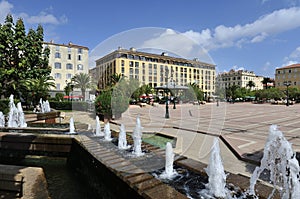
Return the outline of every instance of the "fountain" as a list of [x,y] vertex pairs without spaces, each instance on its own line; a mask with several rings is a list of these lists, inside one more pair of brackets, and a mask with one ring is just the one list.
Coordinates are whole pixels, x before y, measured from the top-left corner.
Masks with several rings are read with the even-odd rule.
[[39,104],[37,108],[35,108],[33,112],[45,113],[50,112],[51,112],[51,110],[50,105],[48,100],[44,101],[43,102],[42,98],[40,98]]
[[130,145],[127,145],[126,133],[124,124],[121,124],[120,129],[120,131],[118,141],[118,148],[122,150],[127,149],[131,147]]
[[5,127],[5,117],[3,113],[3,112],[0,111],[0,127]]
[[211,153],[209,163],[207,168],[205,169],[208,176],[208,184],[206,184],[206,189],[201,191],[200,194],[202,194],[209,198],[209,197],[226,198],[231,198],[230,194],[226,188],[226,176],[222,162],[222,160],[220,154],[220,150],[218,138],[214,138],[213,146],[211,150]]
[[21,103],[22,102],[18,102],[17,106],[18,112],[18,126],[24,128],[22,127],[27,127],[27,123],[25,122],[25,118]]
[[107,122],[104,127],[104,140],[107,141],[111,141],[112,140],[111,135],[110,125],[109,122]]
[[50,105],[48,100],[47,99],[44,103],[44,112],[51,112],[51,110]]
[[8,117],[8,122],[7,126],[10,127],[18,127],[18,111],[14,103],[14,100],[13,95],[10,95],[9,100],[10,100],[9,103],[9,107],[10,109]]
[[10,127],[15,127],[13,128],[20,127],[27,127],[27,124],[26,124],[24,115],[23,110],[21,104],[21,102],[18,103],[17,106],[17,108],[14,103],[13,95],[10,95],[10,99],[9,106],[10,109],[8,117],[8,122],[7,126]]
[[97,137],[104,136],[104,134],[101,130],[101,128],[100,121],[98,116],[96,116],[96,123],[95,136]]
[[255,185],[261,173],[266,169],[270,171],[270,179],[274,187],[272,192],[269,196],[270,199],[275,192],[277,187],[282,199],[296,198],[300,198],[300,170],[299,165],[294,152],[293,152],[291,144],[286,140],[281,131],[278,130],[276,125],[271,125],[269,131],[269,136],[267,140],[265,145],[263,158],[262,158],[260,167],[256,167],[251,177],[250,182],[249,194],[255,196]]
[[133,135],[132,135],[134,143],[133,150],[133,154],[137,156],[138,157],[144,155],[144,153],[142,151],[141,147],[142,139],[141,141],[142,135],[142,128],[139,116],[137,116],[136,121],[136,126],[133,132]]
[[174,178],[177,174],[177,172],[173,169],[174,155],[172,145],[170,142],[167,142],[165,152],[165,157],[166,155],[165,162],[165,170],[159,177],[162,179],[170,179]]
[[70,130],[68,134],[72,134],[70,135],[74,134],[78,134],[75,132],[74,120],[72,116],[70,119],[70,128],[69,126]]

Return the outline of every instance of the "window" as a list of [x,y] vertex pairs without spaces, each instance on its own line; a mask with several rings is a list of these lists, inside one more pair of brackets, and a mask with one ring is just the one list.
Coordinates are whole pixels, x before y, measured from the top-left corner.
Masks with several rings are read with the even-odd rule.
[[71,54],[68,54],[68,60],[71,60]]
[[57,79],[61,79],[61,73],[55,73],[55,74],[54,78]]
[[68,53],[70,53],[71,52],[71,48],[69,46],[68,48]]
[[56,85],[56,90],[60,90],[60,84],[58,82]]
[[69,63],[67,64],[66,65],[66,69],[73,69],[73,65]]
[[54,67],[56,69],[61,69],[61,63],[57,62],[55,62]]
[[55,54],[55,58],[61,58],[61,56],[59,52],[56,52]]
[[78,64],[77,66],[77,70],[83,70],[83,65],[82,64]]
[[278,71],[278,74],[280,74],[280,71]]
[[71,79],[72,78],[72,74],[68,73],[67,75],[66,73],[66,79]]
[[78,55],[78,60],[81,61],[82,59],[81,55]]
[[125,63],[124,60],[121,60],[121,66],[124,66]]
[[133,67],[133,61],[130,61],[129,64],[130,67]]
[[82,48],[78,48],[78,54],[82,54]]
[[56,46],[56,51],[59,51],[60,50],[60,46]]

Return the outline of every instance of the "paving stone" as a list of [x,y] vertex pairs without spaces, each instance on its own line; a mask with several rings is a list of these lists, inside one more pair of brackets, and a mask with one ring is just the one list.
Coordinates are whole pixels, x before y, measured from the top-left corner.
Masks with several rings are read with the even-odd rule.
[[143,181],[139,183],[135,184],[133,188],[140,193],[141,193],[148,189],[156,187],[156,186],[161,184],[163,183],[159,180],[155,178],[151,178],[151,179],[144,181]]
[[159,185],[154,187],[146,190],[142,193],[142,196],[146,199],[155,199],[159,198],[164,199],[187,199],[188,197],[181,193],[177,191],[173,188],[165,184],[161,184]]
[[133,176],[126,178],[126,182],[127,182],[132,186],[137,183],[138,183],[154,178],[153,176],[147,173],[143,173],[145,174],[136,175],[138,176]]

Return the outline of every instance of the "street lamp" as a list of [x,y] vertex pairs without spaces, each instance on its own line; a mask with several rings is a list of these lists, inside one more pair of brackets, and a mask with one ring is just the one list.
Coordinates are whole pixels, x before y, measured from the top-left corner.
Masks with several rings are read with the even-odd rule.
[[175,80],[173,80],[174,94],[173,101],[174,105],[173,103],[173,109],[176,109],[176,101],[175,88],[176,84],[175,86]]
[[[169,118],[169,113],[168,100],[168,93],[166,92],[166,109],[165,118],[169,119],[167,118]],[[168,85],[166,85],[166,91],[168,90]]]
[[288,87],[292,84],[289,82],[285,82],[283,83],[287,88],[286,94],[287,96],[287,101],[286,106],[289,106],[289,96]]

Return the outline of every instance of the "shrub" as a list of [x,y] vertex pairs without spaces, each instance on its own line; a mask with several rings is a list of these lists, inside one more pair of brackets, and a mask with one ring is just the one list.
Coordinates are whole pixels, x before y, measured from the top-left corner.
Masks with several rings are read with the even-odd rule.
[[3,99],[1,100],[0,101],[0,111],[2,111],[4,115],[7,115],[9,111],[9,100],[7,99]]
[[56,93],[55,96],[55,100],[58,101],[63,101],[64,99],[64,94],[62,93]]
[[57,110],[71,110],[86,111],[88,107],[88,103],[87,102],[77,101],[50,101],[50,107]]

